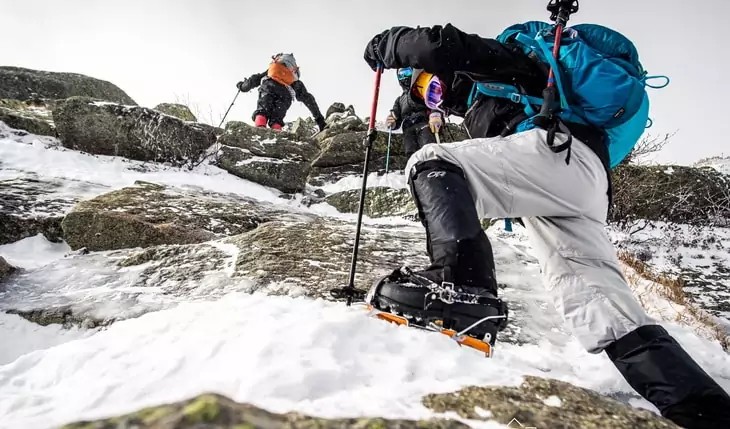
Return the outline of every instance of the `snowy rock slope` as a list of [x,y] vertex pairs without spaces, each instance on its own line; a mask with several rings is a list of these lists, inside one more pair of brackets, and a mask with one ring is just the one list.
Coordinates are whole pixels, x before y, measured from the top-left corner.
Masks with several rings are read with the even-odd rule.
[[[191,171],[109,157],[88,155],[26,139],[20,141],[0,140],[0,181],[28,178],[65,186],[49,187],[46,198],[76,202],[134,186],[137,180],[190,192],[227,193],[265,203],[303,219],[302,223],[290,222],[201,243],[93,252],[73,252],[63,243],[52,243],[39,234],[0,247],[0,255],[21,270],[6,281],[0,295],[1,308],[18,314],[0,314],[0,428],[51,428],[78,420],[101,418],[135,411],[146,406],[184,400],[205,392],[214,392],[276,412],[296,411],[327,418],[370,416],[405,419],[427,419],[440,414],[422,403],[425,395],[451,392],[467,386],[519,386],[525,375],[553,378],[608,395],[639,408],[656,409],[636,395],[605,356],[587,354],[564,329],[541,284],[538,265],[522,232],[506,233],[495,226],[491,230],[502,296],[509,303],[513,321],[501,337],[495,357],[488,360],[473,350],[460,348],[446,337],[398,327],[364,317],[361,309],[323,300],[319,291],[347,281],[355,215],[340,213],[326,203],[305,206],[299,197],[283,200],[279,191],[249,182],[204,164]],[[367,280],[387,272],[405,259],[418,266],[426,262],[421,225],[398,217],[364,218],[363,261],[359,266],[357,282],[365,288]],[[715,339],[644,283],[635,283],[636,290],[649,310],[723,387],[730,390],[730,359]],[[63,308],[65,326],[56,322],[43,327],[33,322],[32,309]],[[467,421],[470,426],[500,428],[507,424]],[[347,182],[329,183],[330,189],[347,190]],[[55,208],[63,216],[72,208],[71,204]],[[401,175],[380,180],[397,180]]]

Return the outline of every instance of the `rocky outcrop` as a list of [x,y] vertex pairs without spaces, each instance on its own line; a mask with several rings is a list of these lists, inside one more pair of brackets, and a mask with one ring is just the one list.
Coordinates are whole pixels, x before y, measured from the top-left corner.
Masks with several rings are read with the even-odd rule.
[[94,422],[86,421],[65,425],[60,429],[236,429],[382,429],[386,428],[409,429],[460,429],[469,427],[457,421],[438,419],[424,421],[392,420],[377,418],[326,419],[294,413],[278,414],[270,412],[252,405],[237,403],[221,395],[215,394],[204,394],[188,400],[147,408],[134,413]]
[[[308,183],[318,187],[329,181],[335,181],[347,175],[361,173],[365,157],[365,149],[363,143],[368,131],[341,131],[333,135],[322,133],[321,142],[321,151],[313,161]],[[384,170],[385,166],[388,143],[388,134],[384,132],[377,132],[377,137],[372,146],[369,168],[371,172]],[[391,139],[390,158],[390,170],[403,169],[407,160],[404,153],[401,134],[393,134]]]
[[254,200],[232,195],[186,191],[138,181],[137,186],[124,188],[79,203],[64,218],[62,224],[64,238],[72,249],[86,248],[91,251],[98,251],[151,246],[166,244],[184,244],[199,243],[222,237],[239,234],[253,229],[275,217],[282,219],[294,216]]
[[62,99],[77,96],[83,96],[128,105],[136,105],[137,103],[118,87],[112,83],[83,75],[74,73],[63,73],[33,70],[24,68],[2,66],[0,70],[0,98],[22,100],[29,100],[37,98]]
[[[417,214],[417,209],[410,195],[408,189],[397,189],[386,187],[371,187],[366,190],[365,203],[363,210],[364,214],[372,218],[391,216],[408,216],[409,218]],[[357,213],[359,206],[360,189],[356,189],[335,193],[326,197],[325,201],[336,208],[339,211],[345,213]]]
[[0,180],[0,195],[2,195],[2,204],[0,204],[0,245],[10,243],[42,233],[50,241],[59,241],[62,235],[61,222],[65,213],[72,208],[76,200],[58,193],[58,190],[69,184],[62,181],[48,181],[26,177],[16,179]]
[[545,428],[580,429],[594,428],[609,429],[639,428],[652,429],[681,429],[677,425],[647,410],[638,409],[586,389],[580,388],[566,382],[530,376],[526,376],[520,387],[468,387],[453,393],[428,395],[422,400],[425,406],[437,412],[455,412],[463,418],[478,420],[492,420],[518,428],[528,427]]
[[[16,270],[16,268],[8,263],[1,255],[0,257],[0,283],[1,283],[11,276]],[[0,287],[0,291],[3,289]]]
[[318,151],[318,146],[314,141],[297,137],[295,134],[263,128],[255,128],[241,122],[229,122],[226,127],[226,131],[219,139],[218,165],[230,173],[242,178],[289,193],[301,192],[305,187],[310,161]]
[[730,176],[721,173],[710,167],[697,168],[673,165],[647,166],[629,164],[620,166],[613,170],[613,204],[609,217],[610,221],[616,223],[630,223],[639,219],[654,221],[663,221],[695,225],[716,226],[730,226]]
[[11,128],[19,130],[23,130],[31,134],[47,136],[55,136],[55,128],[51,119],[51,113],[43,102],[37,105],[15,100],[0,100],[0,121],[4,123]]
[[180,119],[184,121],[188,121],[197,122],[197,118],[186,105],[174,103],[161,103],[153,109]]
[[190,166],[199,164],[207,149],[215,142],[215,134],[210,129],[169,116],[147,108],[126,106],[103,102],[96,102],[88,98],[73,97],[58,103],[53,110],[53,118],[61,141],[64,147],[99,155],[119,156],[134,160],[167,163],[174,166]]
[[[315,219],[300,221],[273,221],[266,223],[251,231],[215,242],[235,249],[235,259],[231,274],[235,278],[253,279],[252,291],[264,291],[273,295],[300,295],[330,299],[329,290],[347,284],[352,251],[351,241],[354,234],[353,228],[350,224],[334,219]],[[363,227],[358,258],[356,281],[361,285],[368,285],[378,277],[397,267],[405,261],[412,266],[422,266],[428,262],[422,251],[424,247],[421,235],[401,234],[396,227],[381,226],[376,229]],[[203,262],[209,264],[208,270],[216,265],[225,266],[226,255],[220,254],[219,246],[206,243],[201,245],[153,247],[133,254],[119,262],[122,266],[130,267],[148,263],[149,271],[144,275],[157,279],[167,276],[169,270],[175,271],[174,267],[187,266],[201,266]],[[185,271],[182,275],[187,278],[196,274]]]

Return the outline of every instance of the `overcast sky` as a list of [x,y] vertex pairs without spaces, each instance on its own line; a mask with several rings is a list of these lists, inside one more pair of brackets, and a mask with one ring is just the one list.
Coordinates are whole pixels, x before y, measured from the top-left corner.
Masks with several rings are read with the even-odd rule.
[[[152,107],[161,102],[184,100],[199,107],[202,119],[218,121],[236,93],[235,83],[253,73],[264,71],[272,54],[279,52],[294,52],[302,72],[302,80],[324,111],[334,101],[353,104],[361,118],[369,114],[375,75],[362,59],[364,47],[373,35],[394,25],[424,26],[451,23],[467,32],[493,38],[506,26],[525,20],[549,20],[545,0],[454,0],[449,8],[444,0],[372,0],[355,2],[344,0],[255,0],[0,0],[4,26],[0,64],[52,71],[75,72],[114,82],[141,105]],[[673,80],[668,88],[650,91],[654,126],[648,131],[655,135],[678,131],[671,144],[657,160],[688,164],[703,157],[720,154],[730,155],[730,114],[726,106],[730,98],[728,44],[725,28],[730,12],[730,0],[582,0],[580,12],[572,17],[571,24],[592,22],[610,26],[629,36],[637,45],[644,68],[651,74],[666,74]],[[399,92],[394,71],[385,71],[377,116],[382,119]],[[227,119],[250,122],[258,93],[254,91],[240,95]],[[286,120],[310,114],[301,103],[294,103]]]

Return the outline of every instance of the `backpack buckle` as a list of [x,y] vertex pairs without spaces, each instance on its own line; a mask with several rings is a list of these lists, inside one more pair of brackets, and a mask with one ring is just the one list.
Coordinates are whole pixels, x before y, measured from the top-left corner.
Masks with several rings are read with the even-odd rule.
[[519,94],[515,93],[511,93],[510,96],[511,101],[515,103],[521,103],[522,101],[522,96]]

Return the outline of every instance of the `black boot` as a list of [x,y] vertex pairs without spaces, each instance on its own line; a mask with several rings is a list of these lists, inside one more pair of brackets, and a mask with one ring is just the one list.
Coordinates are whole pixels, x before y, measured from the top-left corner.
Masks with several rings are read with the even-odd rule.
[[427,249],[431,264],[425,270],[412,272],[407,269],[396,270],[390,275],[374,283],[366,300],[377,308],[430,321],[439,320],[444,327],[460,331],[487,317],[490,321],[477,324],[468,334],[494,343],[497,331],[503,329],[507,320],[507,307],[497,296],[497,286],[491,245],[481,226],[467,183],[460,168],[452,164],[441,161],[428,161],[417,165],[411,178],[411,186],[421,221],[427,231]]
[[417,165],[411,178],[411,186],[421,221],[426,230],[428,253],[432,264],[427,269],[418,273],[437,283],[445,281],[473,289],[480,289],[497,297],[497,287],[493,254],[490,242],[482,229],[468,185],[461,169],[453,164],[442,161],[427,161]]
[[730,428],[730,396],[696,363],[668,333],[663,327],[656,325],[647,325],[639,328],[623,337],[605,349],[607,354],[630,385],[642,396],[658,408],[663,416],[686,429],[705,429]]

